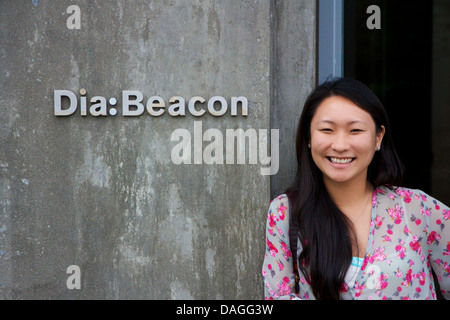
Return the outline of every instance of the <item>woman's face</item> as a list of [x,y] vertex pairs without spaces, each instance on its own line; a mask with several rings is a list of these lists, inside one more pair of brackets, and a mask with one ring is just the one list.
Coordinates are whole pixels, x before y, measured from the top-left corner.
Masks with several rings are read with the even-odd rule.
[[311,121],[311,137],[310,146],[313,160],[322,173],[325,182],[353,182],[362,179],[366,180],[368,167],[371,162],[374,155],[381,143],[385,130],[383,126],[381,132],[377,132],[375,123],[370,114],[362,109],[346,98],[338,96],[334,96],[326,99],[319,105]]

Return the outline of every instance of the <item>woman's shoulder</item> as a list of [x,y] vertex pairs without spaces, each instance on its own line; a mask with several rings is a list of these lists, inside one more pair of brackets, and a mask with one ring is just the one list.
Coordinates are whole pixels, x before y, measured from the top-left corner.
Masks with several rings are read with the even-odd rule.
[[288,201],[288,195],[286,193],[282,193],[284,194],[281,194],[272,199],[270,203],[272,204],[273,203],[279,203],[284,201]]
[[277,196],[270,201],[269,210],[284,210],[282,211],[288,210],[289,206],[289,199],[287,194],[285,193],[284,193]]
[[391,199],[391,200],[400,199],[407,203],[411,202],[413,200],[426,200],[429,196],[421,190],[398,186],[383,185],[383,186],[378,187],[375,191],[378,197],[385,197]]
[[419,189],[415,189],[406,187],[392,186],[381,186],[375,190],[376,195],[377,193],[377,198],[382,197],[392,200],[400,200],[407,204],[424,206],[425,204],[448,208],[448,206],[443,203],[432,196],[423,191]]
[[286,193],[279,195],[271,200],[269,207],[269,209],[268,216],[274,218],[278,221],[288,221],[289,213],[289,199]]

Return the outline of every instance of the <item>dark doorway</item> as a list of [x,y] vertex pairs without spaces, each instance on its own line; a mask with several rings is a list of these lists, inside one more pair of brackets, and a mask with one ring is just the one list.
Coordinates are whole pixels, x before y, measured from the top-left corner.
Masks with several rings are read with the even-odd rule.
[[[450,1],[436,0],[431,1],[413,0],[344,0],[343,61],[344,76],[354,77],[369,86],[382,101],[390,118],[395,144],[406,170],[403,186],[416,189],[420,189],[447,204],[450,202],[450,80]],[[366,12],[370,5],[379,6],[381,23],[379,29],[370,29],[366,23],[373,12]],[[442,299],[436,282],[438,297]]]
[[[344,0],[344,75],[356,78],[370,87],[377,95],[384,105],[388,113],[397,150],[405,166],[405,177],[403,186],[422,190],[431,194],[430,172],[432,163],[431,134],[431,69],[432,47],[432,1],[374,0]],[[369,29],[366,23],[371,14],[366,12],[369,5],[377,5],[380,9],[381,29]]]

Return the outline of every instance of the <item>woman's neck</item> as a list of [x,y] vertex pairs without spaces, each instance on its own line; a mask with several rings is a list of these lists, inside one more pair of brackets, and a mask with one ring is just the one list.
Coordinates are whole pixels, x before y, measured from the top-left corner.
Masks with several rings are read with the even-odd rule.
[[373,191],[373,187],[370,182],[365,179],[360,179],[357,181],[352,181],[341,183],[324,179],[324,183],[326,188],[332,199],[341,210],[345,213],[353,211],[352,209],[357,209],[363,204],[367,202],[367,199],[371,199],[371,195]]

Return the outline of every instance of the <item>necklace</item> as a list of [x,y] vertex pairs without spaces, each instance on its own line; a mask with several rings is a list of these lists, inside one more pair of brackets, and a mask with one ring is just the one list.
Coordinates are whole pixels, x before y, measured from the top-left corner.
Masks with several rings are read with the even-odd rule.
[[[355,226],[356,223],[360,218],[366,211],[367,207],[367,205],[366,205],[363,210],[356,219],[357,220],[350,219]],[[370,193],[370,198],[372,197],[372,193]],[[369,200],[369,205],[371,202],[369,198]]]

